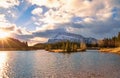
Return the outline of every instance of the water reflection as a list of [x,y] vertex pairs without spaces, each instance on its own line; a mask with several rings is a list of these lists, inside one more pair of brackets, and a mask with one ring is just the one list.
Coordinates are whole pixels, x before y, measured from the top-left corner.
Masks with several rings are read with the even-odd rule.
[[5,52],[0,52],[0,78],[8,78],[8,76],[6,74],[7,70],[6,72],[8,64],[7,63],[7,53]]
[[4,52],[0,52],[0,78],[119,78],[120,70],[120,56],[118,55],[112,54],[108,54],[100,53],[96,51],[92,51],[73,53],[69,54],[55,53],[49,52],[42,50],[38,50],[40,51],[22,51]]
[[56,65],[57,57],[53,54],[46,52],[42,51],[38,51],[34,53],[35,64],[33,65],[35,65],[34,68],[34,76],[38,76],[36,77],[41,78],[50,77],[51,78],[51,77],[55,78],[56,72],[57,72],[56,69],[57,68]]

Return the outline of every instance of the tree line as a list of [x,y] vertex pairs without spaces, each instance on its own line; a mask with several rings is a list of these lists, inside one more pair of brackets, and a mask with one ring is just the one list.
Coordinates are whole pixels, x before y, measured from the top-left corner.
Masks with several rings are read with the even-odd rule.
[[27,48],[28,47],[28,43],[26,42],[22,42],[17,39],[11,38],[8,38],[0,40],[0,48]]
[[99,40],[96,42],[91,43],[79,42],[72,42],[68,40],[67,41],[63,41],[52,43],[41,43],[34,45],[35,48],[42,49],[50,50],[55,49],[61,49],[68,52],[75,51],[77,51],[79,49],[84,49],[85,51],[86,48],[91,49],[108,48],[111,48],[120,47],[120,33],[119,31],[118,35],[111,38],[105,38],[101,40]]
[[99,47],[106,48],[111,48],[120,47],[120,33],[119,31],[118,35],[111,38],[104,38],[103,40],[99,40],[98,45]]
[[86,48],[86,44],[82,42],[80,43],[75,42],[71,42],[67,40],[68,41],[63,41],[54,43],[50,43],[46,44],[45,49],[49,51],[53,49],[62,49],[63,51],[70,52],[77,51],[79,49],[85,50]]

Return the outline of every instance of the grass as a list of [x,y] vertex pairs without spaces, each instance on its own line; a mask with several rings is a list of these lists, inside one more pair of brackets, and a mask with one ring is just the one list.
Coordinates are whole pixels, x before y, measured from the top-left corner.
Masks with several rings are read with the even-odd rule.
[[120,47],[116,48],[103,48],[99,50],[102,52],[107,52],[116,53],[120,54]]

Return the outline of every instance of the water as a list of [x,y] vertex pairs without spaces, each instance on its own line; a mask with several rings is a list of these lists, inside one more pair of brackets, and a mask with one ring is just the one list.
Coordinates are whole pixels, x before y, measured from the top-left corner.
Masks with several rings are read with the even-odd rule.
[[101,53],[96,50],[89,50],[86,52],[80,52],[68,54],[69,53],[56,53],[48,52],[43,50],[39,50],[37,51],[1,51],[0,54],[0,78],[120,78],[120,55],[108,53]]

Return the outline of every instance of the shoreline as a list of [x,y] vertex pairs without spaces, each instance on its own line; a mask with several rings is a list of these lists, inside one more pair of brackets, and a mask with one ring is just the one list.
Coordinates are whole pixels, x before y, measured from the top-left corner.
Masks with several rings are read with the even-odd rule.
[[53,49],[51,50],[46,50],[46,51],[58,53],[68,53],[72,52],[70,53],[75,52],[82,52],[87,50],[85,49],[78,49],[75,51],[68,51],[60,49]]
[[120,54],[120,47],[116,48],[103,48],[98,51],[102,52],[111,53],[115,53]]

